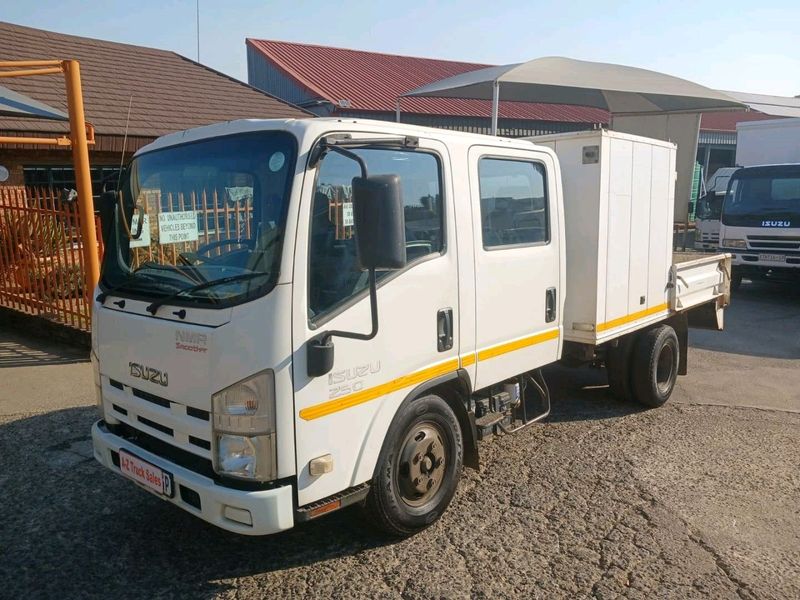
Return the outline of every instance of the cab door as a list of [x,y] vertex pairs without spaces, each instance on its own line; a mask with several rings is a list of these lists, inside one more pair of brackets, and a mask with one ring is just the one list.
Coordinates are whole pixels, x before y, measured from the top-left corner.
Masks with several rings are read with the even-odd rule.
[[559,191],[556,163],[551,154],[542,151],[473,146],[469,152],[470,187],[474,226],[476,366],[475,388],[480,389],[526,371],[554,362],[560,356],[561,330],[561,312],[563,304],[561,234],[563,227],[558,203]]
[[[419,139],[419,148],[349,148],[363,159],[370,175],[396,174],[400,177],[405,214],[407,266],[399,271],[379,274],[377,295],[379,327],[376,337],[367,341],[334,337],[335,356],[332,371],[321,377],[308,377],[306,363],[306,344],[326,330],[370,331],[370,306],[367,291],[367,273],[358,269],[352,213],[351,181],[360,171],[357,161],[333,152],[326,153],[316,167],[306,173],[300,209],[293,281],[293,365],[298,502],[302,506],[371,479],[384,436],[399,405],[415,387],[433,378],[457,371],[459,344],[458,328],[459,308],[453,200],[446,147],[438,141]],[[333,469],[327,474],[311,475],[309,461],[328,455]]]

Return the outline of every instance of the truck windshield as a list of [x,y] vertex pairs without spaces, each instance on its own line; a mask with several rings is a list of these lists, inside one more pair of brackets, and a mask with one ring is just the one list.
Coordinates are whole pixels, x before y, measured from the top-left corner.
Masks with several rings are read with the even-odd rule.
[[283,132],[256,132],[208,139],[147,152],[134,158],[123,181],[121,207],[116,210],[104,257],[101,289],[152,299],[171,297],[170,302],[188,304],[230,305],[269,292],[277,280],[289,193],[295,161],[296,145],[293,137]]
[[734,176],[724,202],[721,219],[723,224],[734,226],[763,226],[764,222],[781,222],[781,226],[790,227],[782,223],[793,222],[800,226],[800,169],[794,169],[788,172],[775,171],[771,173],[766,172],[761,174]]

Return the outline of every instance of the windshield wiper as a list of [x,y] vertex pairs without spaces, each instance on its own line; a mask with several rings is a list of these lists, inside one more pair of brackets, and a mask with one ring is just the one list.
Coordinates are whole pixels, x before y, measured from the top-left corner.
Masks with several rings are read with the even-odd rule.
[[211,281],[207,281],[199,284],[182,289],[174,293],[154,301],[145,308],[151,315],[155,315],[159,307],[184,294],[193,292],[224,284],[240,281],[244,281],[260,277],[269,275],[269,272],[263,272],[253,273],[251,272],[225,277]]
[[106,290],[102,291],[96,296],[96,300],[103,305],[108,296],[127,287],[131,283],[135,280],[143,278],[153,282],[161,283],[158,279],[146,276],[137,272],[131,272],[118,284],[110,287]]

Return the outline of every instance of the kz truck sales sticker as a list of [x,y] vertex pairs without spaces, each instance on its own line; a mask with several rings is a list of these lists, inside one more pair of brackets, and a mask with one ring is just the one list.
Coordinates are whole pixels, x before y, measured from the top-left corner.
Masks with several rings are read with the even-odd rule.
[[158,215],[159,235],[159,244],[167,244],[194,241],[198,240],[198,228],[196,211],[180,211],[178,212],[163,212]]

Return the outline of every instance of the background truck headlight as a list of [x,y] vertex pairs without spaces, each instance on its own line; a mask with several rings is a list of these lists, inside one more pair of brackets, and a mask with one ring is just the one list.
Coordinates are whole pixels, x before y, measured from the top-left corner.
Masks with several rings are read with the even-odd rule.
[[227,476],[265,481],[274,480],[277,476],[276,436],[275,425],[275,397],[274,374],[271,370],[266,370],[239,382],[213,395],[212,404],[214,442],[212,450],[214,471]]
[[725,238],[727,239],[723,239],[723,247],[727,248],[731,248],[746,249],[747,245],[746,240],[742,239],[731,239]]

